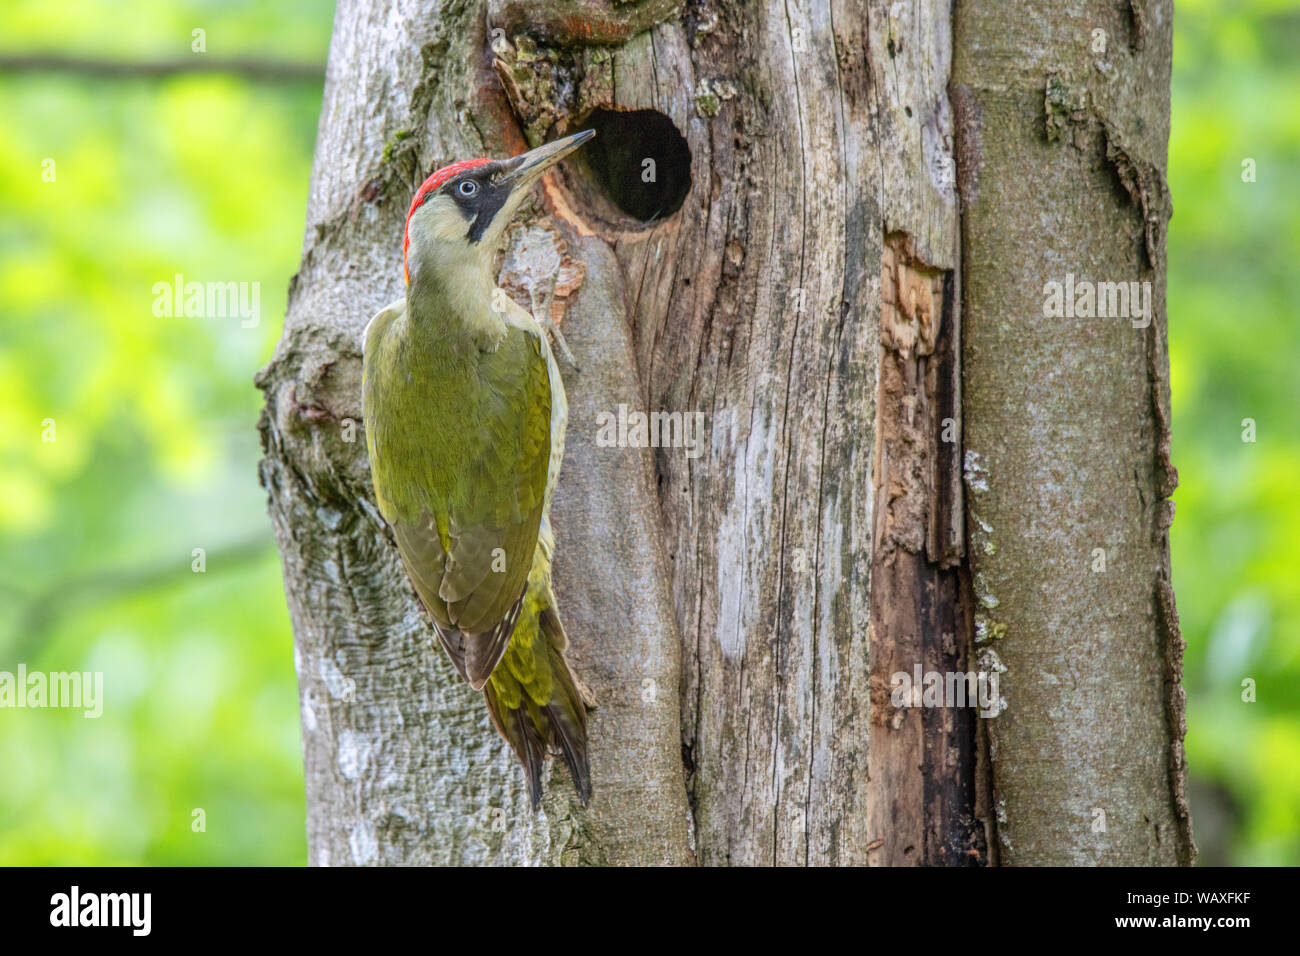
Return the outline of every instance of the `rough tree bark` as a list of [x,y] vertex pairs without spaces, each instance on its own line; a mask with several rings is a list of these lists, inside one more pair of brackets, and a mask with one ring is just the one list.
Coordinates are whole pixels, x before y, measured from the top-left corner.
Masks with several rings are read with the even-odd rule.
[[[1166,179],[1173,10],[1168,1],[1090,2],[1067,9],[1046,1],[1017,6],[959,3],[953,93],[958,115],[964,206],[966,470],[978,631],[997,647],[1010,707],[989,724],[1002,858],[1006,862],[1167,864],[1191,862],[1194,852],[1184,794],[1182,651],[1170,580],[1168,540],[1177,475],[1169,460],[1169,407],[1165,301],[1165,226],[1171,211]],[[1095,282],[1150,282],[1153,315],[1148,324],[1119,318],[1045,318],[1044,286],[1068,276]]]
[[[1144,45],[1116,50],[1097,79],[1085,49],[1094,22],[1125,37],[1108,2],[1030,22],[932,0],[775,3],[566,0],[339,0],[302,253],[280,347],[258,381],[267,396],[261,474],[283,559],[300,685],[312,863],[943,863],[1181,859],[1178,667],[1165,538],[1168,486],[1161,225],[1169,59],[1168,4],[1133,6]],[[438,652],[373,503],[360,428],[360,331],[371,314],[401,292],[400,235],[409,194],[429,171],[459,157],[505,154],[592,125],[595,147],[542,183],[529,229],[515,232],[502,263],[502,285],[524,298],[543,261],[561,265],[555,309],[581,370],[568,372],[569,446],[555,504],[556,580],[578,671],[592,690],[593,805],[577,808],[562,770],[551,774],[542,815],[529,813],[521,777],[480,702]],[[1118,281],[1140,265],[1159,291],[1157,320],[1149,330],[1039,320],[1044,275],[1074,265]],[[982,722],[967,708],[895,709],[890,677],[917,664],[938,672],[1000,667],[1005,713]],[[681,447],[605,447],[598,424],[620,409],[704,415],[702,455]],[[1113,552],[1108,576],[1083,578],[1093,541]],[[1106,81],[1126,93],[1072,104]],[[1096,806],[1109,808],[1106,833],[1091,832]],[[1147,228],[1137,245],[1123,231],[1134,221]],[[1018,42],[1039,52],[1007,60]]]

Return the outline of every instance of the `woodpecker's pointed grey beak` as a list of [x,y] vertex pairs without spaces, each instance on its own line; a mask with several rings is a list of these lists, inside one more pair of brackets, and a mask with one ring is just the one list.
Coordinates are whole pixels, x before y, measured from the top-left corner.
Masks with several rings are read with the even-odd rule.
[[506,161],[507,169],[499,181],[504,184],[508,184],[512,193],[529,186],[534,182],[548,169],[596,135],[595,130],[586,130],[543,145]]

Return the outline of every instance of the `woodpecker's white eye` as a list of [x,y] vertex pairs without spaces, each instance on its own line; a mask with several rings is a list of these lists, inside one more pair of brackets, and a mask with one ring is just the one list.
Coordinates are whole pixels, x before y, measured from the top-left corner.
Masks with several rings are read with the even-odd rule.
[[461,196],[470,197],[476,194],[479,188],[477,183],[472,180],[467,180],[459,183],[458,190]]

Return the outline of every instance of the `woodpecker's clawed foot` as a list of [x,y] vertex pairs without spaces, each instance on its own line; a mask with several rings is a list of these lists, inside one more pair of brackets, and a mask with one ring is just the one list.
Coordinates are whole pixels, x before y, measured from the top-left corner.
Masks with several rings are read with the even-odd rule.
[[529,289],[533,317],[538,323],[551,337],[561,360],[580,375],[582,371],[559,328],[551,318],[550,312],[555,293],[556,281],[553,277],[539,305],[537,289],[535,285]]
[[581,374],[582,368],[577,362],[563,335],[560,330],[549,317],[545,316],[540,322],[544,329],[548,331],[551,336],[562,361],[569,366],[577,373]]

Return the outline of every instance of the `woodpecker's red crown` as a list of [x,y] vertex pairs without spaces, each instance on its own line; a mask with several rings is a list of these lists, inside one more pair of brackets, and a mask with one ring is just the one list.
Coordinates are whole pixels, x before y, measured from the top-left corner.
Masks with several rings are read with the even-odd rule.
[[477,158],[453,163],[438,170],[426,179],[415,195],[407,214],[404,230],[403,257],[404,274],[408,285],[410,281],[409,269],[407,263],[410,242],[409,229],[411,217],[414,213],[433,193],[450,179],[471,169],[487,164],[491,160],[484,158]]

